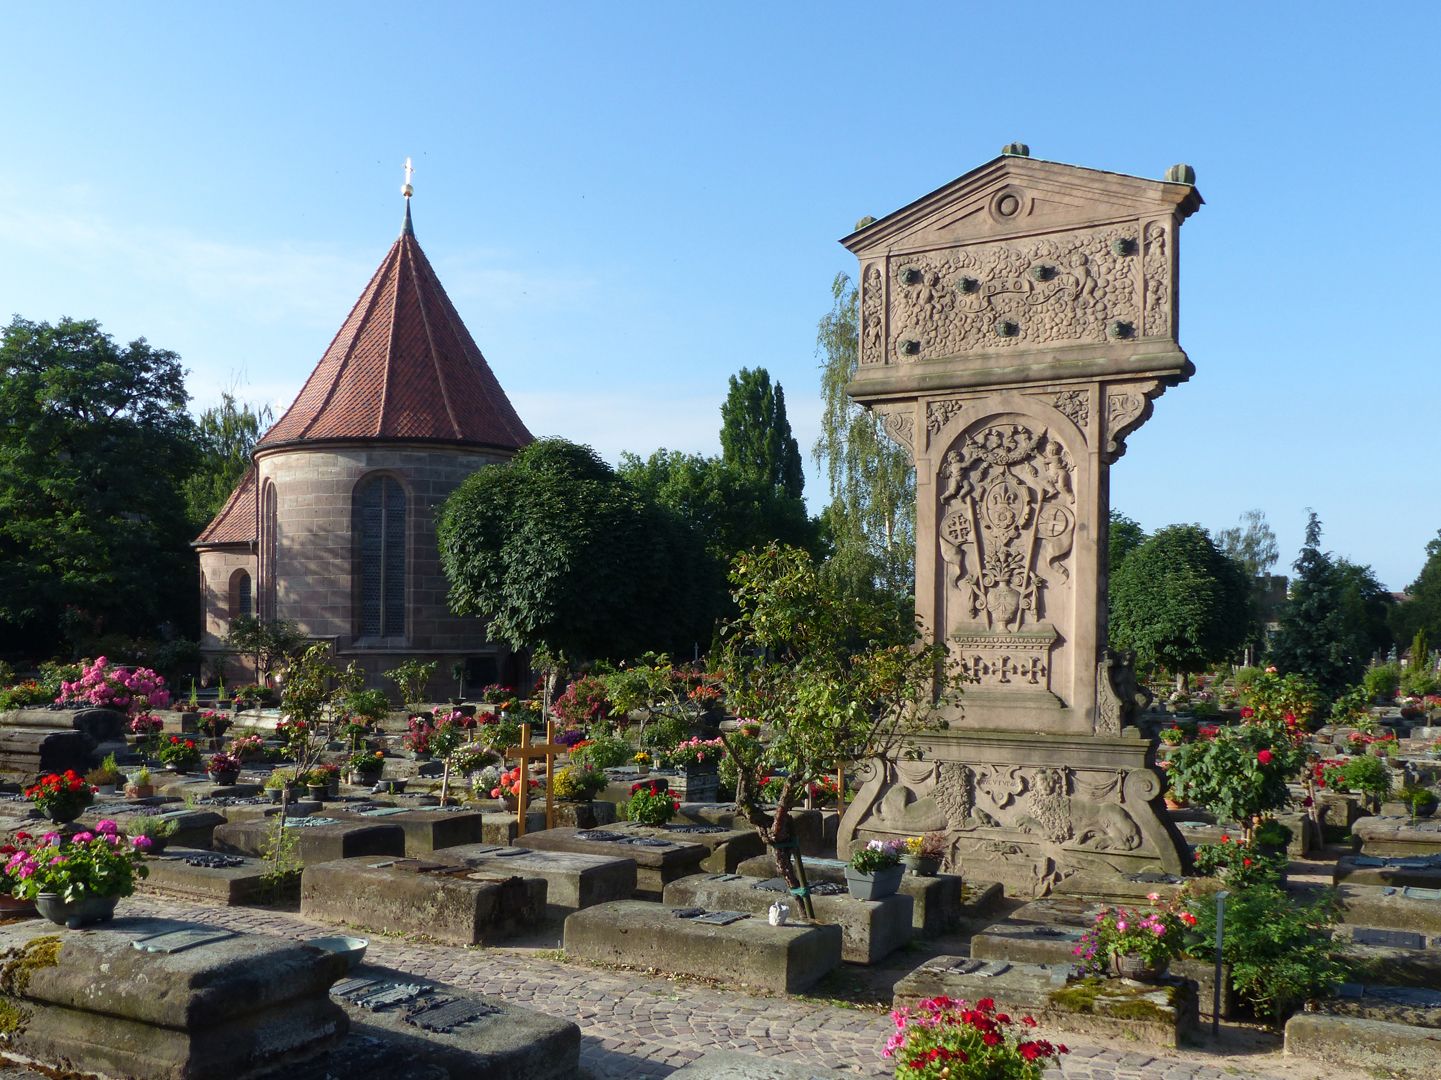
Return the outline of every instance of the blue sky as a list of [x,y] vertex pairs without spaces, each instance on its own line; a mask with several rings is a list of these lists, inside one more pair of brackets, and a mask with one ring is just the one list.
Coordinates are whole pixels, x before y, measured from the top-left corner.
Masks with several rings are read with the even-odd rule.
[[[1194,164],[1206,205],[1182,230],[1182,337],[1198,375],[1163,398],[1112,474],[1112,503],[1150,529],[1191,520],[1218,530],[1252,506],[1265,510],[1280,539],[1283,570],[1298,550],[1307,506],[1323,517],[1326,547],[1372,567],[1393,590],[1412,581],[1441,522],[1434,455],[1439,370],[1432,269],[1441,235],[1428,188],[1440,172],[1435,54],[1441,11],[1437,4],[953,5],[305,3],[8,5],[1,15],[7,166],[0,175],[0,317],[95,317],[122,340],[141,335],[182,355],[198,409],[235,383],[242,398],[287,406],[399,229],[401,161],[414,157],[416,233],[498,376],[532,430],[592,443],[606,458],[663,447],[713,453],[727,377],[741,366],[764,366],[785,386],[793,427],[808,449],[819,415],[815,322],[828,309],[830,279],[855,263],[836,242],[864,214],[884,215],[1024,140],[1039,157],[1159,178],[1176,161]],[[813,467],[807,493],[817,508],[825,496]]]

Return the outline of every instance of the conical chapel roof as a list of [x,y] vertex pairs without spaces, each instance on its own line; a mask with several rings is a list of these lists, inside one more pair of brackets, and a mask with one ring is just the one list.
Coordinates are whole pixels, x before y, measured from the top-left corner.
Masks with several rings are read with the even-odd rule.
[[258,442],[256,452],[312,442],[351,441],[429,441],[515,451],[533,440],[453,306],[414,235],[407,200],[405,226],[293,404]]

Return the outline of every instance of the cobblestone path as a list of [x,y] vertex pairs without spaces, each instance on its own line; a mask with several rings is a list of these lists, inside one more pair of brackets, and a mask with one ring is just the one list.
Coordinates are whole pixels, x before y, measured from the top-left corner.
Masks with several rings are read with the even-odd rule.
[[[892,1027],[887,1015],[807,1000],[758,996],[641,974],[617,972],[550,960],[529,952],[501,948],[467,949],[372,937],[366,959],[484,993],[576,1022],[583,1032],[582,1063],[596,1080],[639,1080],[663,1076],[710,1050],[730,1049],[825,1067],[878,1080],[891,1075],[878,1053]],[[1183,1053],[1167,1056],[1067,1041],[1071,1049],[1059,1075],[1076,1080],[1283,1080],[1277,1074],[1207,1064],[1204,1055]],[[202,905],[145,894],[126,900],[124,914],[203,920],[240,931],[289,937],[334,934],[334,928],[287,912]],[[1312,1074],[1303,1062],[1286,1061],[1284,1080],[1307,1080]]]

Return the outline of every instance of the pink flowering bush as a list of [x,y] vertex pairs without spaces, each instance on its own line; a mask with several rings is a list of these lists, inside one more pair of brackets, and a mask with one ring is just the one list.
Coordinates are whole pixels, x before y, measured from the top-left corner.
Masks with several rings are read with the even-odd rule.
[[30,840],[11,855],[5,867],[6,876],[13,882],[13,894],[20,899],[33,899],[41,893],[56,893],[64,903],[72,903],[91,897],[123,897],[133,894],[135,881],[149,874],[142,860],[143,853],[150,845],[148,838],[139,836],[129,840],[121,837],[115,821],[104,819],[98,823],[94,832],[82,831],[67,839],[57,832],[46,833],[38,841]]
[[[1133,956],[1142,958],[1149,966],[1160,967],[1179,955],[1183,947],[1185,927],[1195,926],[1196,918],[1187,911],[1176,912],[1166,908],[1154,908],[1147,910],[1120,907],[1101,910],[1073,952],[1082,959],[1082,969],[1096,973],[1110,973],[1114,957]],[[1154,904],[1159,901],[1158,893],[1150,893],[1148,899]]]
[[152,736],[160,732],[163,727],[163,722],[158,718],[147,712],[141,712],[130,719],[128,723],[128,729],[130,733],[139,736]]
[[1018,1022],[997,1009],[993,999],[982,998],[970,1009],[966,1001],[940,996],[891,1012],[895,1030],[888,1039],[882,1056],[895,1061],[895,1080],[1039,1080],[1048,1065],[1069,1051],[1065,1045],[1027,1036],[1038,1025],[1031,1016],[1021,1016]]
[[106,657],[101,656],[83,668],[79,680],[62,682],[57,703],[86,702],[96,707],[111,708],[134,715],[156,708],[164,708],[169,705],[171,697],[163,677],[149,668],[139,667],[129,670],[111,665]]
[[689,767],[693,768],[717,765],[724,755],[724,742],[720,739],[703,740],[697,736],[680,743],[664,754],[667,763],[675,767]]

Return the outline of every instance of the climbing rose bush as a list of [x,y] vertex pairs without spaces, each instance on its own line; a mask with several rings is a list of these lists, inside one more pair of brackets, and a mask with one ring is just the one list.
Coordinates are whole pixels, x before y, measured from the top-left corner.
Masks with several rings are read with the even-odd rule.
[[882,1056],[895,1061],[895,1080],[1039,1080],[1047,1066],[1069,1050],[1065,1045],[1030,1037],[1037,1025],[1031,1016],[1022,1016],[1018,1023],[1005,1013],[997,1011],[994,999],[982,998],[971,1009],[965,1001],[941,996],[920,1002],[919,1006],[892,1011],[895,1030],[888,1040]]

